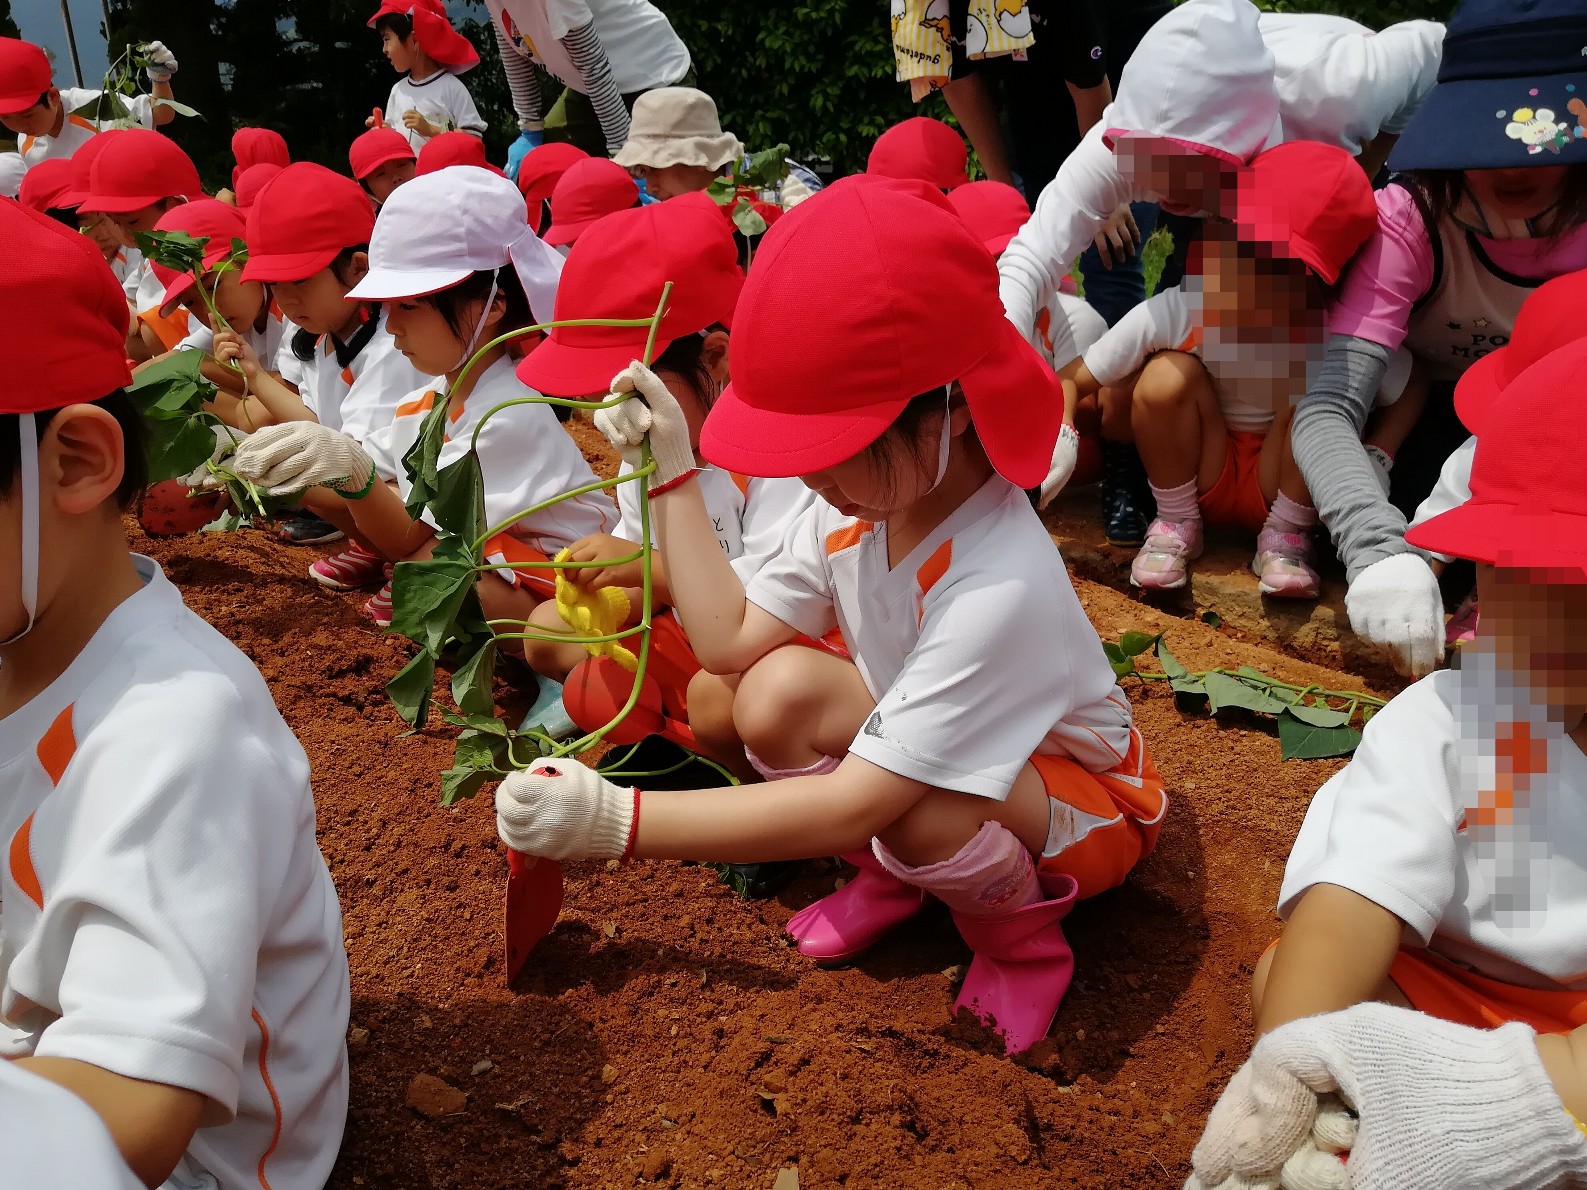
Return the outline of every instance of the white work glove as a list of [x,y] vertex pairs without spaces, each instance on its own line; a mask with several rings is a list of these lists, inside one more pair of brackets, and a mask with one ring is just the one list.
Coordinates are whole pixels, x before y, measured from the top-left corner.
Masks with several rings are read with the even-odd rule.
[[292,422],[264,428],[246,438],[232,459],[231,469],[273,496],[294,494],[315,486],[324,486],[353,499],[368,493],[375,471],[374,463],[355,441],[343,434],[314,422]]
[[[1200,1186],[1350,1187],[1354,1190],[1406,1190],[1411,1187],[1459,1187],[1463,1190],[1538,1190],[1582,1185],[1587,1177],[1587,1141],[1566,1112],[1540,1061],[1532,1029],[1516,1022],[1488,1032],[1457,1025],[1404,1008],[1368,1002],[1343,1011],[1292,1021],[1262,1039],[1215,1107],[1191,1161]],[[1285,1164],[1315,1136],[1319,1097],[1336,1093],[1359,1117],[1340,1180],[1293,1180]]]
[[178,69],[178,63],[173,53],[160,41],[153,41],[142,47],[142,52],[150,63],[146,70],[147,76],[151,83],[168,82]]
[[1389,650],[1398,671],[1416,679],[1433,671],[1444,652],[1444,623],[1442,599],[1436,577],[1425,560],[1413,553],[1401,553],[1377,561],[1366,568],[1350,583],[1346,596],[1346,610],[1352,630],[1361,637]]
[[210,427],[215,437],[215,445],[206,463],[201,464],[179,481],[190,489],[208,489],[223,486],[223,481],[211,473],[208,464],[218,464],[230,455],[245,438],[242,433],[219,423],[212,423]]
[[510,849],[530,856],[557,860],[622,858],[637,815],[638,791],[615,785],[573,759],[541,759],[525,771],[509,774],[496,789],[498,835]]
[[640,465],[640,445],[648,432],[655,470],[648,483],[651,490],[663,486],[697,468],[686,420],[680,406],[665,385],[648,367],[636,361],[613,377],[610,388],[611,395],[637,394],[611,408],[596,411],[593,419],[596,426],[633,468]]
[[[1195,1171],[1187,1181],[1184,1190],[1348,1190],[1348,1174],[1340,1155],[1347,1155],[1358,1134],[1357,1120],[1337,1095],[1323,1094],[1310,1103],[1304,1097],[1276,1111],[1287,1119],[1269,1126],[1273,1132],[1297,1133],[1305,1129],[1304,1116],[1315,1115],[1298,1148],[1286,1159],[1276,1175],[1248,1179],[1233,1173],[1220,1182],[1204,1182]],[[1227,1162],[1225,1138],[1242,1136],[1242,1121],[1251,1115],[1253,1067],[1249,1062],[1238,1071],[1215,1106],[1198,1153],[1210,1146],[1217,1151],[1205,1161],[1203,1168],[1222,1169]]]
[[1072,476],[1078,462],[1079,440],[1077,431],[1065,422],[1060,428],[1053,452],[1048,474],[1040,486],[1038,509],[1045,509],[1067,484]]

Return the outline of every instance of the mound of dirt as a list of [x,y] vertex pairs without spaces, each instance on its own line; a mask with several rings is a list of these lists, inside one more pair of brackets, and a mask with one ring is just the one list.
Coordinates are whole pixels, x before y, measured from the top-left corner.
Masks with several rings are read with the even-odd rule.
[[[1186,717],[1161,684],[1127,683],[1144,735],[1175,797],[1156,851],[1124,887],[1078,907],[1066,924],[1078,971],[1051,1038],[1018,1063],[1002,1057],[980,1028],[947,1015],[969,954],[944,914],[913,923],[851,969],[817,971],[784,943],[782,924],[846,874],[835,861],[820,862],[772,901],[740,902],[705,868],[669,863],[571,865],[565,915],[514,988],[503,986],[501,920],[505,864],[487,796],[450,811],[438,807],[438,778],[452,752],[446,729],[408,736],[381,690],[411,652],[362,618],[359,596],[325,592],[304,577],[316,552],[248,531],[159,540],[136,536],[136,547],[160,560],[193,606],[257,663],[313,762],[321,845],[340,889],[352,975],[352,1111],[332,1188],[675,1186],[769,1188],[792,1166],[802,1187],[1040,1188],[1180,1186],[1207,1109],[1251,1042],[1247,994],[1251,967],[1276,930],[1272,910],[1285,857],[1310,796],[1340,762],[1279,763],[1277,740],[1250,722]],[[1079,594],[1101,634],[1167,629],[1175,654],[1192,669],[1245,663],[1297,682],[1352,688],[1358,681],[1177,619],[1082,580]],[[530,701],[506,665],[498,693],[511,712]]]

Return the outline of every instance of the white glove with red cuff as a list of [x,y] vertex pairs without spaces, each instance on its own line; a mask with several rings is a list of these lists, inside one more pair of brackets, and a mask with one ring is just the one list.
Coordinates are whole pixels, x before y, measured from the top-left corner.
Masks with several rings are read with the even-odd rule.
[[1073,426],[1064,423],[1060,428],[1053,452],[1048,475],[1041,485],[1038,502],[1038,509],[1045,509],[1067,484],[1074,473],[1078,461],[1079,447],[1079,436]]
[[250,480],[271,496],[294,494],[315,486],[324,486],[351,498],[359,498],[368,493],[375,475],[375,464],[356,442],[339,432],[313,422],[293,422],[266,427],[245,438],[232,458],[231,469],[239,476]]
[[1433,671],[1444,652],[1444,626],[1443,607],[1437,579],[1426,561],[1415,553],[1401,553],[1373,562],[1350,583],[1346,596],[1346,608],[1350,626],[1357,635],[1389,650],[1398,672],[1417,679]]
[[497,788],[496,805],[499,838],[512,850],[531,856],[559,860],[625,858],[637,820],[639,790],[616,786],[591,769],[571,759],[541,759],[524,771],[508,775]]
[[650,490],[661,488],[697,469],[687,421],[678,403],[662,381],[646,366],[636,361],[612,378],[611,395],[636,394],[614,407],[596,411],[593,422],[633,468],[639,466],[641,445],[647,432],[656,469],[649,481]]
[[177,60],[172,52],[160,41],[153,41],[141,47],[143,55],[147,58],[149,64],[146,69],[147,76],[152,83],[168,82],[178,69]]
[[[1371,1003],[1288,1023],[1262,1039],[1213,1110],[1202,1139],[1193,1152],[1194,1185],[1202,1187],[1266,1186],[1405,1190],[1410,1187],[1460,1187],[1464,1190],[1536,1190],[1587,1185],[1587,1140],[1567,1113],[1542,1064],[1531,1028],[1515,1022],[1489,1032],[1456,1025],[1408,1009]],[[1341,1180],[1303,1180],[1288,1164],[1318,1136],[1319,1098],[1334,1093],[1351,1106],[1359,1119]]]

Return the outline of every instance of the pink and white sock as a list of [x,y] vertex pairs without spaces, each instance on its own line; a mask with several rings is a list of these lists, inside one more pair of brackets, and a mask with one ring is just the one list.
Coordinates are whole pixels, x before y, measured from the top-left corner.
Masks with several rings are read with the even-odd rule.
[[824,756],[819,760],[808,766],[800,768],[781,769],[770,766],[746,748],[746,755],[751,765],[766,781],[774,781],[803,776],[815,776],[824,775],[835,771],[841,762],[841,757]]
[[1173,488],[1161,488],[1154,484],[1148,484],[1156,502],[1158,519],[1174,523],[1182,523],[1193,520],[1201,520],[1201,515],[1197,495],[1197,482],[1193,479]]
[[1273,530],[1287,534],[1296,534],[1303,533],[1317,524],[1317,513],[1314,507],[1296,502],[1283,493],[1278,492],[1262,530]]
[[873,842],[874,855],[885,869],[900,880],[930,893],[945,903],[951,911],[974,917],[988,917],[1010,912],[1042,899],[1031,855],[1020,840],[999,823],[989,820],[969,842],[949,859],[921,867],[908,866],[891,853],[879,839]]

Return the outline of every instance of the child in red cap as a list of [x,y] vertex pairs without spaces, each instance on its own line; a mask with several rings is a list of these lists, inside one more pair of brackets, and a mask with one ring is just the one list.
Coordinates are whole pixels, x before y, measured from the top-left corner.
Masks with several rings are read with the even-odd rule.
[[[1201,553],[1203,519],[1259,534],[1253,568],[1265,595],[1314,599],[1320,591],[1311,538],[1317,519],[1288,443],[1292,406],[1304,393],[1309,368],[1319,358],[1324,340],[1327,291],[1377,225],[1370,183],[1344,150],[1311,142],[1292,142],[1267,151],[1239,179],[1234,223],[1209,227],[1194,277],[1135,308],[1067,370],[1083,398],[1100,397],[1104,434],[1139,447],[1158,511],[1131,569],[1131,584],[1150,590],[1175,590],[1188,582],[1189,564]],[[1381,431],[1389,445],[1410,426],[1393,424]],[[1384,405],[1398,401],[1404,388],[1384,394]]]
[[542,234],[549,223],[549,201],[557,183],[572,165],[589,157],[582,149],[564,142],[552,142],[535,148],[524,156],[517,173],[516,182],[526,201],[530,227],[538,234]]
[[268,164],[283,168],[291,163],[290,154],[285,138],[275,130],[259,127],[242,127],[232,135],[231,146],[235,161],[231,174],[231,184],[234,192],[238,189],[243,174],[250,168],[262,164]]
[[397,187],[416,176],[417,168],[416,154],[403,133],[382,125],[366,132],[354,140],[349,151],[349,162],[352,175],[379,208]]
[[455,129],[482,138],[487,125],[459,76],[479,64],[478,54],[467,40],[454,30],[441,0],[384,0],[369,24],[381,37],[382,50],[394,70],[404,76],[392,87],[383,119],[378,113],[365,122],[367,127],[389,126],[401,133],[416,153],[431,138]]
[[[93,156],[78,209],[81,214],[102,214],[116,224],[125,247],[136,248],[136,234],[154,230],[160,218],[174,207],[205,195],[193,161],[170,138],[146,129],[108,131],[99,151]],[[135,306],[141,343],[135,358],[150,358],[176,346],[189,331],[186,310],[162,314],[164,283],[154,274],[149,261],[142,261]]]
[[566,253],[585,231],[608,215],[640,205],[641,199],[635,180],[620,166],[606,159],[590,158],[575,163],[563,174],[552,194],[550,202],[551,223],[542,236],[546,242]]
[[505,173],[488,161],[484,145],[480,137],[466,132],[454,131],[442,133],[432,138],[418,152],[415,174],[420,176],[456,165],[468,165],[488,170],[506,177]]
[[[16,136],[23,163],[28,167],[53,158],[69,158],[105,125],[77,111],[95,102],[103,92],[78,88],[60,88],[53,85],[51,64],[43,49],[33,44],[10,38],[0,38],[0,124]],[[178,67],[174,55],[161,42],[153,42],[142,48],[150,63],[146,71],[153,91],[149,96],[119,97],[140,127],[153,128],[170,123],[176,115],[174,107],[156,101],[174,99],[170,81]]]
[[[707,511],[683,409],[652,371],[630,363],[611,388],[640,396],[596,417],[600,427],[627,451],[650,434],[654,520],[675,608],[703,665],[716,674],[742,673],[732,713],[751,760],[770,783],[750,796],[732,789],[645,793],[615,786],[574,761],[541,762],[506,779],[497,792],[498,831],[512,849],[539,857],[685,858],[752,863],[842,852],[861,867],[857,877],[788,922],[802,952],[820,962],[844,962],[939,898],[975,954],[958,1003],[992,1022],[1011,1052],[1024,1050],[1047,1035],[1074,963],[1059,923],[1076,899],[1116,885],[1153,846],[1167,800],[1102,648],[1025,491],[1045,475],[1063,410],[1056,376],[1002,315],[994,260],[929,184],[856,176],[808,199],[771,229],[734,314],[733,379],[712,407],[700,435],[701,454],[717,466],[760,477],[798,477],[821,497],[791,524],[780,550],[745,584],[726,559]],[[779,647],[841,627],[853,661],[820,649]]]
[[[244,284],[266,283],[292,330],[274,358],[234,331],[216,336],[216,358],[240,364],[252,390],[241,411],[247,430],[294,421],[313,421],[362,442],[376,429],[391,422],[400,399],[427,380],[399,351],[386,325],[385,309],[376,303],[348,301],[348,293],[366,277],[369,267],[368,244],[376,221],[367,198],[355,183],[317,164],[300,163],[288,167],[264,190],[248,217],[245,234],[250,255],[240,277]],[[344,502],[314,490],[302,502],[314,515],[286,519],[278,530],[285,541],[316,545],[352,532],[355,544],[348,551],[318,560],[310,568],[311,577],[332,589],[349,590],[381,583],[385,563],[357,534]]]
[[[381,210],[370,245],[369,271],[345,296],[382,304],[398,350],[423,374],[437,378],[400,398],[392,418],[357,441],[346,431],[302,421],[268,427],[244,441],[231,467],[276,495],[314,490],[314,500],[338,501],[361,542],[388,564],[430,556],[436,527],[404,510],[412,482],[403,461],[436,401],[446,400],[453,424],[440,456],[443,467],[468,449],[475,427],[490,410],[527,393],[514,374],[515,354],[493,340],[550,318],[562,258],[528,229],[521,195],[507,179],[471,166],[454,166],[406,183]],[[598,481],[576,445],[545,404],[522,404],[491,417],[477,437],[486,522],[497,527],[535,504]],[[485,546],[491,561],[545,561],[576,540],[613,527],[616,510],[604,492],[594,491],[556,503],[497,532]],[[488,618],[523,621],[555,587],[548,570],[501,570],[480,580],[479,593]],[[390,583],[366,603],[366,613],[382,627],[392,619]],[[479,361],[464,377],[464,367],[480,347],[490,345]],[[331,577],[317,570],[312,577],[328,586]],[[451,213],[438,225],[436,211]]]
[[[667,279],[677,277],[655,346],[652,370],[683,408],[696,454],[700,427],[729,377],[730,327],[742,282],[733,235],[711,200],[698,194],[603,218],[583,234],[571,255],[558,288],[557,318],[648,318]],[[667,568],[661,557],[652,557],[654,611],[648,672],[670,717],[690,725],[700,750],[748,781],[759,780],[733,727],[732,704],[737,677],[705,673],[675,612],[661,609],[671,602]],[[788,524],[813,501],[810,490],[793,478],[764,479],[701,465],[700,486],[718,541],[737,574],[747,580],[779,550]],[[519,379],[545,394],[580,399],[604,399],[612,374],[643,352],[648,328],[559,327],[519,365]],[[594,591],[613,585],[629,592],[630,622],[637,623],[642,606],[640,564],[618,562],[637,553],[642,533],[638,486],[628,482],[617,487],[620,522],[611,534],[591,535],[572,546],[571,561],[612,563],[568,572],[570,581]],[[540,675],[561,681],[589,656],[582,646],[525,641],[525,658]],[[574,681],[565,703],[571,723],[588,731],[603,726],[607,717],[581,704],[582,682]],[[545,603],[531,619],[531,630],[568,631],[554,603]],[[622,170],[609,162],[593,160],[589,164]]]
[[869,155],[865,172],[870,175],[923,181],[946,192],[952,191],[968,183],[968,149],[960,134],[942,121],[927,117],[911,117],[885,130],[876,141]]
[[129,552],[122,513],[143,485],[143,425],[125,393],[127,313],[121,290],[85,238],[12,203],[0,203],[0,319],[29,333],[0,393],[0,852],[5,945],[0,956],[0,1057],[73,1093],[100,1116],[126,1162],[144,1186],[323,1187],[338,1153],[347,1107],[348,972],[336,892],[316,844],[308,761],[251,662],[189,610],[155,561]]
[[[1354,757],[1313,799],[1287,863],[1277,910],[1287,922],[1282,937],[1257,966],[1252,992],[1258,1034],[1369,1000],[1416,1009],[1419,1013],[1352,1014],[1368,1030],[1326,1055],[1292,1050],[1319,1079],[1335,1075],[1360,1112],[1360,1141],[1348,1159],[1353,1184],[1365,1161],[1379,1172],[1370,1184],[1524,1187],[1579,1184],[1587,1174],[1587,1146],[1581,1135],[1587,1092],[1577,1060],[1587,1016],[1587,488],[1580,480],[1587,445],[1580,379],[1587,362],[1587,343],[1577,337],[1511,378],[1478,418],[1470,500],[1408,531],[1410,545],[1475,562],[1483,612],[1481,629],[1455,667],[1412,684],[1373,718]],[[1454,1112],[1462,1123],[1456,1143],[1428,1143],[1429,1124]],[[1278,1095],[1258,1115],[1286,1110]],[[1361,1104],[1361,1089],[1388,1096]]]

